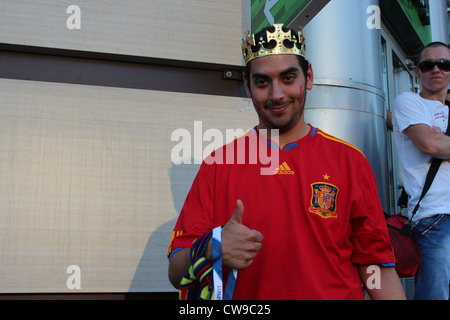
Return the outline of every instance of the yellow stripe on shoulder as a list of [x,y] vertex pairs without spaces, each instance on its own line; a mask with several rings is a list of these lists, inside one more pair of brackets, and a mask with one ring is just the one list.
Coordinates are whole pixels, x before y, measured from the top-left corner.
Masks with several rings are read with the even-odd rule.
[[175,238],[182,235],[183,233],[183,231],[181,230],[177,231],[173,231],[172,234],[171,239],[169,244],[169,248],[167,253],[167,257],[169,257],[172,251],[172,243],[174,239]]
[[317,134],[319,134],[324,137],[330,140],[335,141],[339,143],[341,143],[350,147],[356,150],[360,153],[365,157],[364,153],[359,149],[353,145],[341,139],[335,137],[326,133],[323,131],[319,129],[317,130]]

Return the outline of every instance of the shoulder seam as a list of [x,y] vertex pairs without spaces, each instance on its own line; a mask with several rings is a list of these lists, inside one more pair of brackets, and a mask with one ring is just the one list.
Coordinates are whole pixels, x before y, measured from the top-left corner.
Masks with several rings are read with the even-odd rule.
[[319,129],[318,128],[317,133],[327,139],[343,144],[352,148],[356,150],[362,155],[365,157],[364,153],[359,149],[353,145],[341,139],[335,137],[326,133]]

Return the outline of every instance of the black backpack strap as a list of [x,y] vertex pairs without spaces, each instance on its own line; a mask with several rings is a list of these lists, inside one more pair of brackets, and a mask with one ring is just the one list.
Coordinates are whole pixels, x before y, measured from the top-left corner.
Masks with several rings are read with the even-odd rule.
[[[433,160],[428,171],[423,190],[418,202],[415,207],[412,213],[412,215],[408,222],[411,223],[413,219],[414,216],[420,207],[420,202],[426,194],[428,191],[432,183],[443,160],[441,159],[433,158]],[[450,120],[449,118],[446,133],[447,136],[450,136]],[[449,117],[450,115],[450,105],[449,107]]]

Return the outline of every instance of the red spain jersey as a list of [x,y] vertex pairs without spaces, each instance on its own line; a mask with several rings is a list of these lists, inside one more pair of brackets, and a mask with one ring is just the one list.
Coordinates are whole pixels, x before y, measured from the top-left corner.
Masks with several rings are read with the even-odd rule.
[[[268,166],[267,162],[260,161],[252,162],[252,153],[260,151],[250,146],[253,137],[260,137],[259,142],[265,139],[255,128],[218,151],[221,157],[214,153],[202,164],[184,204],[174,230],[168,255],[179,248],[190,247],[195,239],[217,227],[227,223],[235,209],[237,199],[242,200],[244,207],[243,224],[262,233],[263,237],[262,248],[248,269],[239,270],[233,299],[363,299],[363,293],[357,267],[358,264],[391,264],[395,261],[377,191],[376,182],[368,161],[358,149],[345,142],[312,127],[307,136],[278,150],[276,145],[267,140],[269,155],[278,157],[277,166],[270,174],[262,174],[261,169]],[[241,139],[247,139],[246,156],[242,158]]]

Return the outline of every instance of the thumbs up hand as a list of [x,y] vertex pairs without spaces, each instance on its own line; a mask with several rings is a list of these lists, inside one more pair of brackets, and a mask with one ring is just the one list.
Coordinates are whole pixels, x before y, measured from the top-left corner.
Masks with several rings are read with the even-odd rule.
[[242,219],[244,212],[244,208],[243,204],[241,200],[237,200],[235,210],[232,216],[229,221],[229,223],[234,224],[234,223],[241,224],[242,224]]
[[223,264],[235,269],[243,269],[248,267],[253,261],[262,246],[263,237],[260,232],[251,229],[242,224],[242,220],[244,213],[244,207],[241,200],[237,200],[236,208],[232,216],[222,230],[222,258]]

